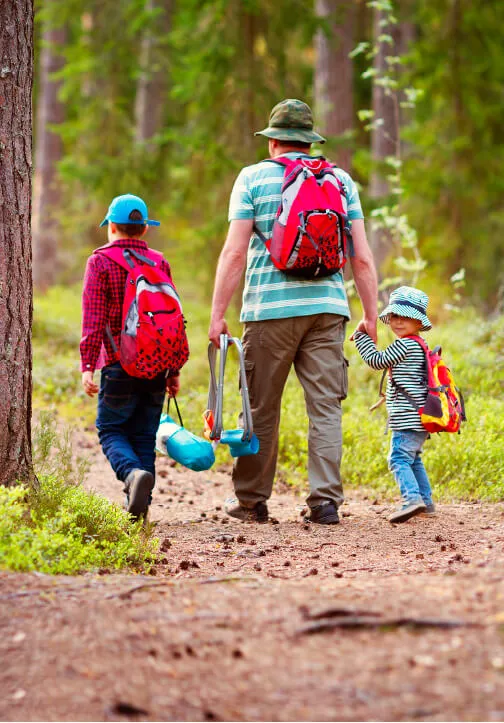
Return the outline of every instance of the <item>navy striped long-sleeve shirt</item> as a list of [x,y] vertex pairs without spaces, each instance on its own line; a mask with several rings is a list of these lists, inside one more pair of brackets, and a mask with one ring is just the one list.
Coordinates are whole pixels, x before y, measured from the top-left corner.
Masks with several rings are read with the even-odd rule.
[[427,393],[425,353],[419,343],[410,338],[398,338],[383,351],[378,351],[374,341],[364,332],[355,332],[355,342],[358,350],[364,362],[376,370],[390,369],[392,379],[387,374],[386,404],[389,418],[389,425],[392,430],[403,430],[425,431],[421,423],[418,410],[410,400],[398,391],[397,387],[403,389],[418,406],[422,406],[426,400]]

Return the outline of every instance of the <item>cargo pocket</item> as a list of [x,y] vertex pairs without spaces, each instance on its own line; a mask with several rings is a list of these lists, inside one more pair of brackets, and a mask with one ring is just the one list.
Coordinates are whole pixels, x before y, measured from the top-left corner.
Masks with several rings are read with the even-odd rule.
[[341,401],[347,398],[348,390],[348,371],[349,361],[343,356],[338,372],[339,376],[338,383],[339,393],[339,397]]
[[[249,398],[251,406],[253,406],[253,396],[254,398],[253,390],[253,386],[255,374],[255,362],[245,360],[244,364],[245,368],[247,383]],[[241,392],[241,381],[240,379],[239,388]]]

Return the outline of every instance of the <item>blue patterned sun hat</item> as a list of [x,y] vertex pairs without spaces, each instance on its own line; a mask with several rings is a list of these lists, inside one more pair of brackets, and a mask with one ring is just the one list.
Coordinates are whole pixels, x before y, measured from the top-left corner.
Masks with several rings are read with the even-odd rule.
[[421,331],[427,331],[431,329],[432,325],[426,314],[427,307],[429,299],[427,295],[420,290],[413,287],[402,286],[392,292],[389,299],[389,303],[379,316],[382,322],[386,324],[390,324],[390,314],[394,314],[405,317],[418,320],[422,323]]

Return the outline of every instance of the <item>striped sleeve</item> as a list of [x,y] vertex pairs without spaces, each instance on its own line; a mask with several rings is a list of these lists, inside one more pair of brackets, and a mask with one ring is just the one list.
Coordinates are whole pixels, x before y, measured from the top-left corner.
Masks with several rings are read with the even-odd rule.
[[383,351],[378,351],[374,342],[365,332],[356,332],[355,337],[355,342],[360,355],[365,363],[375,370],[382,370],[393,367],[405,359],[408,353],[408,345],[401,339],[397,339]]
[[348,173],[339,168],[335,169],[336,174],[343,184],[345,188],[348,210],[348,217],[350,221],[364,218],[358,189],[355,182]]
[[235,181],[231,194],[229,206],[228,221],[249,219],[254,218],[254,205],[249,183],[248,167],[241,170]]

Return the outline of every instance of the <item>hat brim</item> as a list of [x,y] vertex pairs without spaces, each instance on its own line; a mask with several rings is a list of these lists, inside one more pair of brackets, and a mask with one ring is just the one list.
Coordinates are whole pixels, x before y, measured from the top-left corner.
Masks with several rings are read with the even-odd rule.
[[254,133],[255,136],[260,135],[270,138],[283,141],[295,141],[307,143],[324,143],[327,141],[324,137],[312,130],[308,130],[300,128],[288,128],[268,127],[260,131]]
[[390,324],[390,314],[394,314],[408,318],[414,319],[420,321],[422,325],[419,331],[428,331],[433,327],[427,316],[416,309],[412,307],[402,304],[401,305],[392,303],[387,306],[379,315],[381,321],[386,324]]
[[150,220],[150,219],[139,221],[133,221],[129,220],[125,221],[118,221],[111,219],[105,218],[101,223],[99,227],[102,227],[108,225],[110,219],[113,223],[128,224],[142,225],[153,226],[160,226],[160,222],[155,220]]

